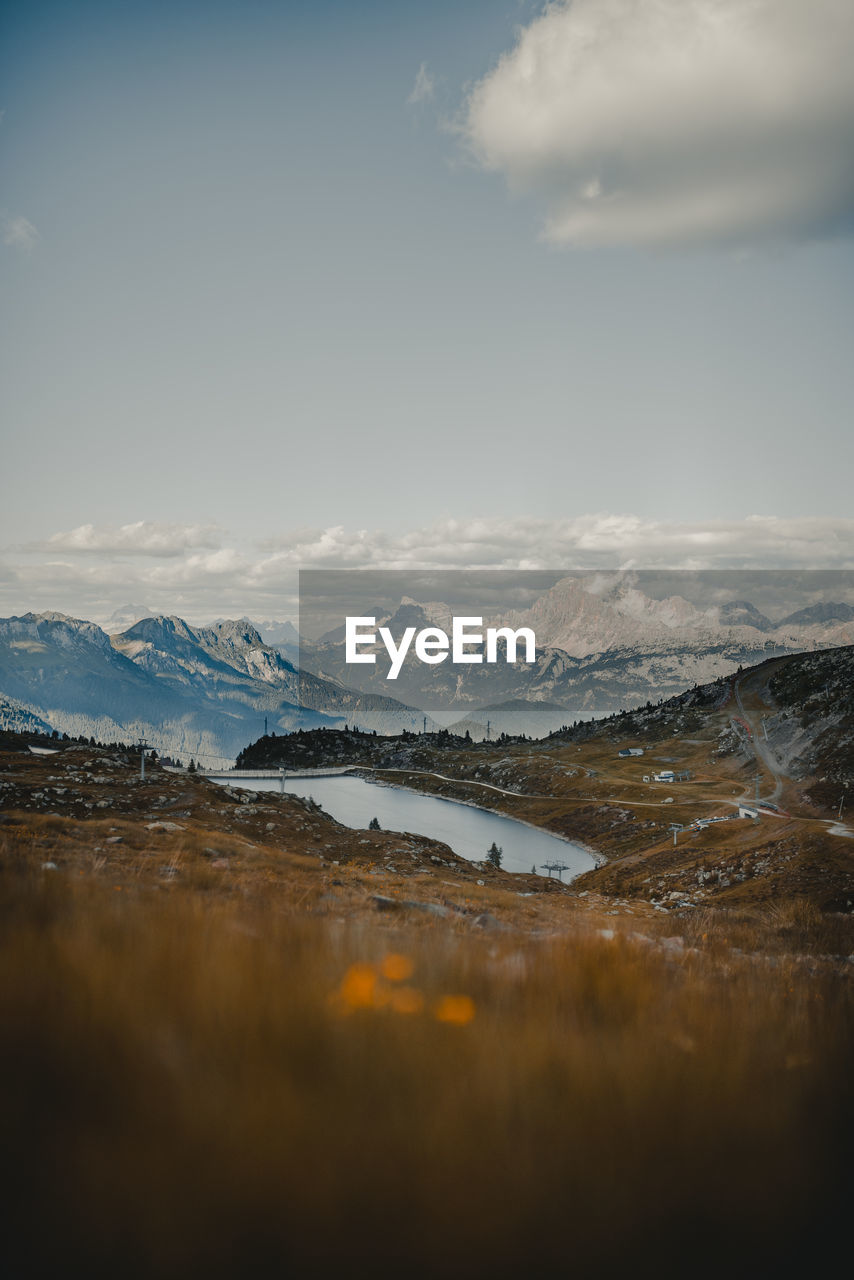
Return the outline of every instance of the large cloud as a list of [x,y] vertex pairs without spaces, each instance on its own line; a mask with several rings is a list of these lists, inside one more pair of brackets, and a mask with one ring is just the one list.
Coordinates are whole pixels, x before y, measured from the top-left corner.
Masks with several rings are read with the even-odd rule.
[[784,518],[754,515],[741,520],[696,523],[663,521],[603,513],[556,520],[531,517],[448,520],[395,536],[381,530],[348,530],[342,527],[300,531],[282,537],[254,567],[249,577],[258,584],[301,568],[346,567],[384,569],[500,568],[525,569],[668,567],[673,568],[854,568],[854,519],[826,517]]
[[854,519],[751,517],[739,520],[690,524],[603,513],[553,520],[530,517],[444,520],[396,535],[380,529],[349,530],[343,527],[292,530],[258,548],[202,550],[187,545],[182,554],[128,555],[124,538],[117,549],[105,536],[98,550],[99,530],[82,540],[89,555],[58,554],[52,539],[41,548],[8,552],[5,567],[0,561],[0,614],[55,609],[101,622],[130,600],[144,599],[155,611],[178,614],[198,623],[216,616],[295,617],[298,568],[411,569],[542,569],[546,570],[639,568],[726,569],[854,569]]
[[547,205],[546,236],[556,242],[577,245],[749,244],[761,240],[807,239],[851,231],[854,208],[854,77],[850,66],[854,44],[854,4],[849,0],[565,0],[551,5],[519,35],[516,45],[470,93],[463,128],[475,156],[486,168],[504,173],[512,189],[539,194]]

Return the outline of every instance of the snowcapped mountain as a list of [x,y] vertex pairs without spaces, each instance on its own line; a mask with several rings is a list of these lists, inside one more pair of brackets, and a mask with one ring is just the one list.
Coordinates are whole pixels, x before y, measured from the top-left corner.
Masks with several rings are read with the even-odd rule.
[[141,620],[113,638],[93,623],[50,612],[0,620],[0,692],[61,731],[109,740],[129,740],[143,735],[160,752],[213,764],[232,758],[267,724],[274,731],[351,723],[389,733],[422,726],[423,713],[389,698],[366,695],[298,671],[273,648],[264,645],[258,632],[246,620],[222,622],[208,628],[193,628],[180,618],[159,616]]
[[854,640],[854,607],[842,604],[818,604],[774,622],[748,601],[735,600],[701,609],[677,594],[656,600],[636,587],[629,576],[587,576],[562,578],[527,610],[505,615],[505,625],[533,627],[540,646],[559,649],[577,658],[617,650],[681,646],[687,649],[739,644],[752,649],[761,637],[773,639],[784,651],[849,644]]
[[[562,723],[599,716],[665,698],[771,656],[854,644],[854,606],[836,601],[815,601],[775,621],[745,597],[698,605],[679,593],[655,596],[641,590],[633,574],[564,576],[523,611],[485,618],[485,625],[531,626],[539,643],[534,663],[429,666],[409,657],[393,686],[386,679],[387,655],[373,666],[346,665],[342,626],[314,643],[302,641],[303,670],[289,659],[288,624],[276,624],[281,645],[265,640],[260,628],[246,618],[197,627],[175,616],[146,616],[112,636],[95,624],[53,612],[0,620],[0,694],[9,704],[8,716],[30,715],[56,729],[106,740],[145,737],[161,752],[211,762],[233,757],[267,725],[275,733],[316,725],[354,725],[388,734],[421,729],[427,712],[427,724],[465,722],[476,737],[489,718],[492,732],[541,734]],[[363,610],[399,637],[406,626],[452,628],[452,608],[440,602],[420,603],[404,595],[395,611]]]
[[287,685],[296,693],[295,670],[276,651],[264,645],[259,634],[247,620],[224,621],[207,628],[193,628],[177,616],[157,616],[143,619],[123,633],[112,637],[113,646],[141,667],[159,674],[190,678],[197,675],[216,682],[234,682],[234,672],[272,685]]
[[[817,604],[775,622],[745,598],[700,605],[677,593],[657,597],[642,590],[634,573],[567,575],[541,594],[528,609],[485,616],[485,625],[532,628],[537,638],[537,662],[459,667],[446,663],[428,668],[408,656],[395,683],[395,693],[409,703],[420,705],[446,721],[449,708],[468,724],[479,707],[515,707],[505,718],[516,727],[523,721],[517,702],[553,703],[564,710],[564,719],[589,718],[666,697],[774,655],[854,644],[854,608],[844,604]],[[313,646],[303,641],[303,664],[320,674],[378,694],[387,691],[388,661],[379,640],[375,648],[379,661],[373,666],[352,667],[344,663],[343,628],[336,628]],[[441,603],[421,604],[405,595],[394,612],[376,620],[398,638],[405,627],[439,626],[449,632],[453,610]],[[536,732],[549,718],[531,714],[528,732]],[[500,732],[503,712],[495,711]]]
[[360,694],[335,681],[300,672],[273,647],[265,645],[253,625],[246,620],[219,622],[207,628],[192,628],[180,618],[160,616],[144,620],[112,640],[113,646],[141,667],[177,688],[192,688],[202,697],[238,698],[268,713],[270,727],[286,731],[298,727],[308,727],[312,712],[328,719],[358,723],[361,727],[394,733],[423,726],[423,713],[388,697]]
[[56,613],[31,614],[0,620],[0,691],[59,730],[112,741],[147,736],[160,752],[216,750],[212,724],[187,703],[176,699],[156,679],[111,646],[110,637],[97,625]]
[[558,582],[538,599],[530,609],[505,615],[503,625],[532,627],[540,647],[560,650],[572,657],[582,658],[592,654],[641,645],[650,647],[670,640],[677,628],[698,628],[703,623],[703,615],[685,600],[675,597],[662,601],[653,600],[632,587],[610,587],[600,594],[595,581],[591,584],[587,579],[568,577]]
[[[245,615],[239,621],[246,624],[259,635],[264,645],[274,648],[296,668],[299,664],[299,650],[300,638],[299,633],[291,621],[266,620],[256,621]],[[222,624],[231,623],[231,619],[217,618],[207,626],[212,628]]]

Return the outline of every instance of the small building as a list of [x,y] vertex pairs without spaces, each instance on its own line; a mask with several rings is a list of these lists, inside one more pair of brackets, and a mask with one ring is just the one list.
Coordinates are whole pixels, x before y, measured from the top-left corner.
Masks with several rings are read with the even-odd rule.
[[673,770],[665,770],[653,775],[653,780],[659,782],[671,782],[675,781],[676,776]]
[[644,753],[644,748],[627,748],[625,749],[621,749],[618,753],[618,757],[642,756]]

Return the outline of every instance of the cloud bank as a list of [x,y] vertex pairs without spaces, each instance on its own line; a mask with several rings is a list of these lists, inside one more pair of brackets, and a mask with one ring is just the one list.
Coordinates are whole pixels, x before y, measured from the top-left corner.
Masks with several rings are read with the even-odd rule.
[[554,520],[531,517],[445,520],[399,535],[367,530],[349,531],[341,526],[286,535],[269,546],[270,554],[256,563],[252,574],[258,581],[284,570],[330,567],[388,569],[496,568],[509,569],[612,568],[831,568],[854,567],[854,520],[816,517],[793,519],[759,516],[733,521],[678,523],[602,513]]
[[141,521],[117,527],[82,525],[71,530],[54,534],[44,543],[39,545],[38,549],[76,553],[104,553],[161,557],[181,555],[190,548],[200,547],[209,548],[218,546],[221,539],[214,525],[184,525]]
[[531,192],[546,204],[545,236],[554,243],[578,246],[747,245],[761,241],[798,241],[851,232],[854,221],[854,75],[850,72],[854,38],[854,4],[844,0],[558,0],[519,33],[516,46],[470,91],[461,130],[481,166],[504,175],[512,191]]
[[144,599],[158,612],[180,614],[192,622],[204,622],[216,616],[295,617],[297,577],[299,568],[409,569],[709,569],[854,569],[854,519],[751,517],[734,521],[680,523],[601,513],[555,520],[530,517],[445,520],[397,535],[378,529],[349,530],[343,527],[293,530],[256,547],[202,546],[199,539],[214,536],[195,526],[129,525],[120,530],[85,525],[66,534],[58,534],[37,548],[9,550],[0,566],[0,615],[54,609],[102,622],[131,599]]

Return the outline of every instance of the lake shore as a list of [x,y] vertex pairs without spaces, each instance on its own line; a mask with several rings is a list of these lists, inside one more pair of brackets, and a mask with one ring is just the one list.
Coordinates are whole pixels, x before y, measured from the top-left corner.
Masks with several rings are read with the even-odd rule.
[[[485,805],[478,805],[473,801],[457,796],[442,796],[432,797],[483,811],[520,824],[564,842],[588,855],[594,864],[591,870],[605,866],[608,862],[607,856],[586,842],[565,835],[533,822]],[[376,785],[399,789],[421,796],[432,796],[433,793],[419,790],[404,783],[390,781],[377,775],[380,771],[355,767],[343,771],[354,776],[362,776]],[[445,775],[427,773],[423,771],[428,776],[445,778]],[[508,791],[504,794],[521,794]],[[452,783],[458,780],[447,778]],[[467,785],[487,785],[470,783]],[[579,871],[578,876],[586,873]],[[417,773],[415,770],[406,772]],[[502,789],[490,788],[497,791]]]

